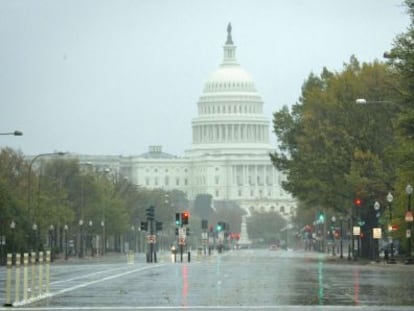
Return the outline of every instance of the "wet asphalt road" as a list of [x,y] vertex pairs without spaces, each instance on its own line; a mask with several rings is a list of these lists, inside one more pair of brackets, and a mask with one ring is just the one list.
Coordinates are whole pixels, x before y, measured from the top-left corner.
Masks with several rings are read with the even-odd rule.
[[[414,267],[401,264],[387,265],[382,263],[352,262],[323,254],[294,251],[246,250],[238,250],[208,257],[198,257],[194,255],[191,263],[172,263],[169,254],[160,255],[158,264],[146,264],[142,255],[135,259],[135,264],[128,264],[124,257],[111,258],[109,262],[92,260],[81,262],[55,263],[51,265],[50,294],[30,303],[17,303],[14,308],[25,310],[182,310],[190,309],[205,310],[393,310],[414,310]],[[5,270],[3,266],[0,271],[1,290],[0,297],[3,305],[5,298]]]

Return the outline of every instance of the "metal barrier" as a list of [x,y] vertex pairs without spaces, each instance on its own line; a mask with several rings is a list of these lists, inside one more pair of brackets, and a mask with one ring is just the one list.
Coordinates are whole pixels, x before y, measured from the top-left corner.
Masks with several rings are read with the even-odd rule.
[[[21,254],[17,253],[15,256],[14,274],[13,271],[13,254],[7,254],[7,264],[6,287],[6,300],[3,306],[17,306],[26,304],[37,300],[49,295],[50,289],[50,251],[47,251],[45,256],[43,252],[39,252],[38,255],[34,252],[30,252],[31,276],[30,274],[31,281],[29,288],[29,253],[23,253],[23,277],[21,274]],[[14,294],[14,301],[12,301],[12,294]],[[43,273],[44,269],[46,270],[46,274]],[[36,262],[36,257],[39,260]],[[20,286],[22,282],[23,287]]]

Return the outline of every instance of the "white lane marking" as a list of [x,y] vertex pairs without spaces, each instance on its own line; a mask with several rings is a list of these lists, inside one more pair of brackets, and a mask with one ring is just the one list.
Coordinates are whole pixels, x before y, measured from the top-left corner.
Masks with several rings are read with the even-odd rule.
[[118,267],[120,268],[116,268],[107,270],[103,270],[96,272],[80,276],[62,280],[56,281],[51,282],[51,284],[56,284],[65,283],[78,280],[92,276],[104,273],[113,272],[113,271],[122,270],[126,268],[124,267]]
[[[412,311],[412,306],[362,306],[322,305],[289,305],[267,306],[253,305],[251,306],[137,306],[125,306],[93,307],[27,307],[19,308],[19,310],[31,311],[44,310],[87,310],[91,311],[96,310],[170,310],[192,310],[196,309],[205,310],[256,310],[260,309],[273,310],[281,310],[285,311],[290,310],[294,311],[299,310],[303,311],[306,310],[318,311],[323,310],[330,310],[328,311],[336,310],[340,311],[347,310],[354,311],[352,310],[371,311],[389,311],[393,310],[398,311]],[[6,308],[0,307],[0,311],[6,310],[10,310],[10,307]]]
[[[30,299],[27,301],[23,301],[13,304],[13,306],[21,306],[45,299],[49,298],[69,292],[75,290],[82,288],[99,283],[122,277],[126,275],[150,269],[152,269],[164,266],[166,264],[160,264],[156,265],[148,266],[143,267],[117,274],[105,277],[91,281],[83,283],[70,287],[62,289],[61,290]],[[33,308],[29,310],[34,310]],[[60,309],[63,310],[65,309]]]

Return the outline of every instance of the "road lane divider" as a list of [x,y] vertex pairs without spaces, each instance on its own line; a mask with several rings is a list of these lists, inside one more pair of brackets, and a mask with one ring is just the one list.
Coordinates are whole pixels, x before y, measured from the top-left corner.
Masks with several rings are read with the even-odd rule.
[[164,266],[166,264],[155,264],[157,265],[146,266],[126,271],[112,275],[106,276],[93,280],[74,285],[66,288],[63,288],[54,292],[51,291],[47,293],[37,296],[26,301],[21,301],[17,303],[13,303],[13,306],[22,306],[48,298],[50,298],[83,288],[100,283],[113,280],[114,279],[123,277],[127,275],[147,270],[154,269]]
[[[13,254],[9,253],[7,257],[6,294],[6,299],[4,306],[10,307],[13,306],[18,306],[29,303],[38,299],[47,297],[49,293],[50,289],[50,250],[45,253],[41,252],[38,253],[38,263],[36,263],[37,252],[30,252],[30,262],[29,259],[29,253],[23,253],[23,274],[21,273],[22,267],[22,257],[20,253],[16,253],[14,257],[14,274],[13,271]],[[31,266],[30,281],[30,288],[29,285],[29,261]],[[46,265],[46,273],[44,276],[44,267]],[[14,294],[14,299],[12,302],[12,297]]]

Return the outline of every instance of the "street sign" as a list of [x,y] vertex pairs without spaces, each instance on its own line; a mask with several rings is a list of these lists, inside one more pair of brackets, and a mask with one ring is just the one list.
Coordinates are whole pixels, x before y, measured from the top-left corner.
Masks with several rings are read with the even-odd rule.
[[179,245],[185,245],[186,243],[185,244],[186,240],[185,237],[180,237],[179,240]]
[[358,226],[354,226],[353,229],[353,235],[355,236],[359,236],[360,234],[360,227]]
[[201,236],[202,234],[202,239],[208,239],[208,233],[206,232],[202,232]]
[[186,228],[182,227],[184,228],[179,228],[179,236],[180,238],[184,237],[185,239],[186,233]]
[[381,228],[373,228],[373,238],[376,239],[381,239],[382,237],[382,232]]
[[155,244],[156,242],[156,235],[147,235],[147,243],[151,244]]
[[413,215],[411,211],[407,211],[405,215],[405,221],[408,222],[413,222]]

